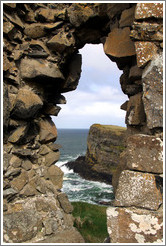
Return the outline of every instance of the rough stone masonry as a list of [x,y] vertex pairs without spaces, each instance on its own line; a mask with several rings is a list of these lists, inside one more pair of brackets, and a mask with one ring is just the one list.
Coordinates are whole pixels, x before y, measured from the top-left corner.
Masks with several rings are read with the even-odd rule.
[[76,89],[81,73],[81,56],[78,51],[87,43],[97,44],[102,42],[105,54],[124,72],[119,79],[123,93],[128,94],[128,101],[121,105],[121,109],[126,110],[127,137],[127,148],[121,155],[118,170],[114,178],[115,199],[114,206],[107,209],[107,227],[111,243],[158,243],[162,241],[162,185],[163,161],[162,157],[163,125],[163,88],[162,84],[163,68],[162,62],[163,42],[163,3],[41,3],[3,3],[4,18],[3,27],[3,72],[3,131],[4,150],[3,159],[3,203],[4,243],[84,243],[83,238],[73,226],[72,207],[66,195],[61,192],[63,180],[63,172],[55,164],[59,158],[59,145],[55,143],[57,136],[57,129],[51,119],[51,115],[58,116],[60,105],[66,103],[65,97],[61,94]]

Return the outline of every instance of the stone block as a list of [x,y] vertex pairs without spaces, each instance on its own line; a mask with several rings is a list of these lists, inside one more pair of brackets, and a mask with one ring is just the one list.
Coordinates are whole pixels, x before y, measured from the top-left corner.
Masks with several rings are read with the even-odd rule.
[[142,100],[142,93],[138,93],[137,95],[131,96],[128,102],[127,106],[126,121],[125,119],[126,124],[131,125],[143,125],[145,121],[145,115],[144,108]]
[[120,58],[121,57],[126,57],[135,55],[135,49],[134,44],[130,38],[130,28],[128,27],[124,27],[126,28],[120,29],[116,28],[112,30],[113,31],[109,33],[108,36],[104,45],[104,51],[106,54],[106,55]]
[[119,23],[120,28],[124,27],[128,27],[132,26],[134,19],[135,11],[135,7],[137,6],[133,6],[132,8],[124,10],[122,13]]
[[73,26],[78,27],[82,25],[88,21],[89,19],[94,17],[95,15],[95,11],[93,11],[93,9],[88,6],[75,3],[71,5],[72,6],[68,8],[67,11],[69,18],[70,22]]
[[107,228],[109,236],[111,239],[111,243],[129,243],[133,244],[137,243],[141,244],[145,243],[148,244],[152,243],[155,244],[162,243],[163,241],[163,212],[161,207],[158,211],[151,211],[143,209],[141,209],[133,207],[126,208],[114,207],[108,207],[107,210]]
[[73,48],[75,44],[75,40],[73,35],[62,31],[60,32],[59,32],[54,36],[47,42],[47,46],[53,51],[55,51],[59,53],[61,53],[67,49]]
[[131,31],[130,37],[134,38],[135,40],[148,41],[162,41],[163,39],[163,24],[156,23],[142,22],[134,22],[133,27],[132,25],[133,29]]
[[53,122],[50,118],[47,118],[40,120],[39,124],[40,130],[39,135],[39,139],[41,143],[46,143],[55,141],[57,137],[57,131],[56,127]]
[[20,65],[20,69],[21,77],[24,79],[31,79],[39,77],[50,78],[55,79],[56,82],[56,78],[57,79],[61,81],[64,80],[64,76],[63,75],[59,69],[57,65],[57,64],[46,61],[48,60],[40,59],[32,59],[24,58],[23,60],[22,58]]
[[43,103],[40,97],[32,91],[30,89],[22,88],[21,88],[18,93],[17,97],[15,101],[15,105],[13,109],[13,113],[12,114],[18,118],[25,119],[26,119],[30,118],[35,117],[36,113],[42,108],[43,104]]
[[131,136],[127,139],[127,167],[132,170],[136,170],[145,172],[156,173],[163,173],[163,143],[161,139],[154,136],[145,135],[139,134]]
[[73,211],[73,207],[69,201],[67,195],[65,193],[61,193],[57,196],[59,203],[60,201],[60,204],[63,209],[65,213],[71,213]]
[[44,156],[45,160],[45,163],[44,164],[49,167],[50,166],[53,164],[54,164],[59,160],[60,156],[60,152],[58,151],[54,152],[50,150],[50,152]]
[[59,113],[61,109],[61,108],[62,107],[58,106],[53,105],[55,104],[49,103],[43,106],[45,107],[43,109],[45,114],[50,115],[57,116]]
[[163,3],[137,3],[135,13],[135,19],[142,20],[140,19],[154,18],[152,17],[160,19],[163,18]]
[[152,210],[157,210],[162,203],[162,196],[160,190],[157,188],[156,179],[154,175],[149,173],[145,173],[126,170],[123,170],[121,174],[119,180],[118,186],[116,191],[114,205],[117,206],[134,206],[142,208],[144,208]]
[[24,141],[27,133],[27,126],[22,126],[18,127],[16,130],[15,129],[9,137],[8,141],[12,143],[18,144]]
[[51,165],[53,166],[49,167],[45,176],[45,178],[50,180],[56,187],[57,189],[61,189],[62,188],[63,178],[63,174],[64,174],[61,170],[60,168],[55,165]]
[[142,76],[142,74],[143,70],[136,65],[134,67],[133,65],[130,69],[129,75],[129,79],[132,83],[133,82],[137,80],[141,80]]
[[143,101],[147,120],[147,124],[150,129],[159,127],[163,127],[163,58],[161,53],[160,55],[156,55],[154,58],[143,71],[142,79],[143,83]]
[[26,159],[27,160],[23,160],[22,165],[23,168],[27,171],[31,170],[32,166],[32,162],[30,160]]
[[145,67],[145,65],[157,55],[157,47],[154,43],[146,41],[138,41],[134,43],[135,45],[136,50],[137,62],[138,67],[143,67],[141,68]]
[[11,184],[12,188],[13,188],[18,191],[21,191],[24,186],[25,186],[28,181],[28,177],[27,172],[23,171],[22,173],[11,181]]

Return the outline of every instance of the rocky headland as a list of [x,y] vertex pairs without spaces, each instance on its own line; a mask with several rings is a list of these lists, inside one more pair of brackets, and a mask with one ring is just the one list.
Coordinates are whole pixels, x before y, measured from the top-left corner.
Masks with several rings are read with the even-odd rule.
[[98,181],[103,182],[110,184],[112,181],[112,177],[116,170],[120,159],[120,155],[125,148],[125,136],[126,128],[124,127],[109,125],[93,124],[90,128],[87,141],[87,147],[86,156],[80,156],[74,161],[69,162],[65,164],[69,169],[73,169],[74,172],[78,173],[82,177],[86,179]]

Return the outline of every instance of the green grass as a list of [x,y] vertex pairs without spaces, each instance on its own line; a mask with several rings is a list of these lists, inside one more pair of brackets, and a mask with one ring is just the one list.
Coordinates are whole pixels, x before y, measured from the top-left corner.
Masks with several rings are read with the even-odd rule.
[[103,243],[104,239],[108,237],[107,229],[106,214],[106,209],[107,207],[95,205],[90,204],[81,202],[72,202],[73,208],[74,208],[73,213],[73,215],[75,219],[74,226],[76,227],[83,237],[86,243]]

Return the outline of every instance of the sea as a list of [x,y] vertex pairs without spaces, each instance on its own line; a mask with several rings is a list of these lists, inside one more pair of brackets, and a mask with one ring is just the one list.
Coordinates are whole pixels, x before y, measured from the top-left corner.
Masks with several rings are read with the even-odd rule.
[[60,144],[63,148],[60,148],[60,160],[56,164],[64,173],[64,178],[62,191],[68,195],[69,201],[73,202],[76,201],[87,202],[91,204],[102,204],[110,202],[114,199],[113,188],[111,184],[110,185],[103,182],[91,181],[81,178],[79,174],[73,172],[73,170],[69,170],[64,164],[68,162],[76,159],[80,156],[86,154],[87,143],[88,129],[58,129],[58,137],[56,143]]

